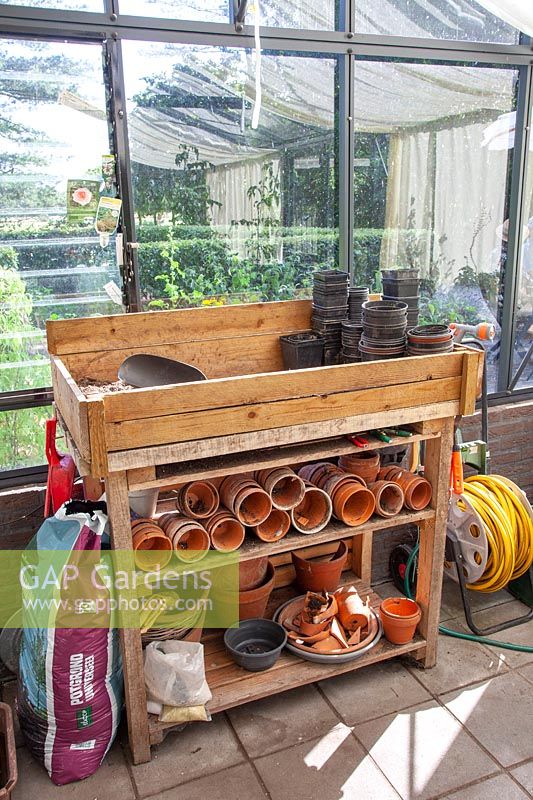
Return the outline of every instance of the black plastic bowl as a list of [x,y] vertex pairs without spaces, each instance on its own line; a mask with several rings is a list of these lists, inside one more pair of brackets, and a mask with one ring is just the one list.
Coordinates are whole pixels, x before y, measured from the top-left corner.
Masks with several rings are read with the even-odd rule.
[[274,665],[287,641],[287,635],[285,629],[279,624],[270,620],[261,618],[242,620],[238,628],[230,628],[225,631],[224,642],[226,649],[236,663],[248,671],[262,671],[268,669]]

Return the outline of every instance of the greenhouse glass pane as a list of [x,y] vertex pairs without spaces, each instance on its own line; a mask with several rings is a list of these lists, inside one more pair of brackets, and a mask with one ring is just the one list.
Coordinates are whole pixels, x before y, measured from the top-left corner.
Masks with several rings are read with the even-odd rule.
[[23,6],[33,8],[85,11],[102,13],[104,10],[103,0],[10,0],[0,0],[0,5],[4,5]]
[[[279,0],[269,2],[259,2],[260,24],[264,26],[319,30],[335,30],[335,17],[338,0],[326,0],[309,2],[305,0],[290,0],[286,2]],[[191,20],[202,22],[230,22],[230,4],[233,0],[190,0],[186,2],[182,0],[120,0],[120,12],[126,14],[161,18]],[[250,25],[254,24],[254,11],[250,2],[246,17],[246,23]]]
[[171,19],[179,19],[203,22],[229,22],[229,5],[228,0],[182,0],[120,0],[120,10],[122,14]]
[[508,179],[513,153],[513,126],[518,77],[517,70],[488,67],[357,61],[355,79],[355,259],[356,281],[380,289],[380,269],[417,268],[421,279],[420,323],[459,321],[473,324],[487,319],[496,326],[497,338],[487,357],[490,390],[495,390],[502,318],[502,285],[506,261],[506,222],[508,203]]
[[355,28],[357,33],[471,41],[476,42],[492,42],[506,44],[516,44],[519,39],[519,31],[491,13],[474,0],[414,0],[356,0],[356,19]]
[[125,42],[124,53],[134,200],[138,230],[140,283],[144,308],[154,308],[286,299],[308,295],[314,269],[335,267],[338,259],[337,194],[337,165],[335,127],[336,59],[262,53],[262,101],[256,129],[251,126],[255,100],[255,54],[245,50]]
[[[53,415],[51,407],[41,407],[21,409],[16,411],[0,412],[0,470],[10,470],[39,465],[45,463],[45,421]],[[63,453],[67,449],[65,443],[58,441],[58,449]]]
[[[46,347],[45,320],[122,312],[122,306],[113,304],[108,293],[111,282],[120,285],[114,242],[103,249],[94,227],[95,213],[100,191],[108,192],[102,181],[102,156],[108,153],[108,133],[105,109],[101,47],[93,45],[0,40],[0,393],[44,387],[52,384]],[[0,451],[4,468],[20,459],[22,464],[31,462],[31,430],[48,411],[29,409],[3,414],[0,426]],[[32,434],[36,443],[43,432],[35,426]],[[39,444],[37,462],[42,464],[43,454]]]

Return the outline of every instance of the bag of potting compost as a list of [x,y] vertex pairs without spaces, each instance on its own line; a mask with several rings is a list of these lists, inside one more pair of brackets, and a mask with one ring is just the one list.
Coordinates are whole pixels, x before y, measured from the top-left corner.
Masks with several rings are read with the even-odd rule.
[[[23,596],[22,617],[23,626],[19,669],[18,708],[21,728],[27,745],[34,757],[44,765],[54,783],[60,785],[83,779],[95,772],[111,746],[117,731],[122,703],[122,668],[117,630],[110,627],[109,603],[102,602],[104,612],[98,614],[98,627],[73,627],[77,620],[71,606],[65,611],[65,601],[79,597],[80,585],[54,587],[56,602],[47,607],[48,627],[43,627],[43,611],[35,605],[36,585],[31,586],[33,594],[27,591],[22,581]],[[50,551],[59,551],[56,556],[67,561],[66,569],[75,570],[76,565],[98,563],[100,559],[101,539],[107,517],[104,512],[105,504],[72,501],[63,505],[54,516],[45,520],[26,550],[23,558],[33,562],[34,584],[41,578],[54,556]],[[110,593],[103,583],[98,585],[98,598],[103,601]],[[44,589],[39,599],[50,597]],[[95,602],[95,590],[89,596]]]

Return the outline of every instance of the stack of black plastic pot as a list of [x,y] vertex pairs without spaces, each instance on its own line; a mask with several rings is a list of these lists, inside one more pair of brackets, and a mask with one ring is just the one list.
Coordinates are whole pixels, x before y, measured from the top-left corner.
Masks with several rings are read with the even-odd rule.
[[324,270],[314,273],[312,326],[314,331],[320,334],[324,341],[324,365],[331,365],[340,363],[342,320],[346,318],[348,309],[348,274],[337,270]]
[[360,339],[363,331],[363,326],[349,320],[342,320],[342,352],[341,354],[343,363],[350,363],[359,362],[361,359],[359,348]]
[[407,315],[408,307],[406,303],[399,301],[380,300],[382,301],[367,301],[363,306],[363,331],[359,346],[360,353],[363,361],[369,361],[381,359],[401,357],[405,351],[405,340],[407,324]]
[[381,271],[383,290],[382,296],[383,300],[394,301],[399,300],[407,304],[408,308],[407,317],[407,327],[409,329],[418,325],[419,311],[419,273],[417,269],[392,269]]
[[362,326],[362,307],[364,302],[368,301],[369,293],[369,289],[366,287],[350,287],[348,290],[348,317],[351,322]]

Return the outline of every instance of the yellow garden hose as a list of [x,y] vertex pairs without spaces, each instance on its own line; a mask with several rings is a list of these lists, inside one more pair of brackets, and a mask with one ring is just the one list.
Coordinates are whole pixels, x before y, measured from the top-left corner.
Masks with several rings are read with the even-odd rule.
[[486,593],[495,592],[505,587],[509,581],[518,578],[526,572],[533,562],[533,521],[528,514],[524,504],[513,490],[520,491],[508,480],[495,475],[475,475],[464,480],[464,493],[483,522],[483,527],[489,543],[489,556],[485,570],[480,580],[466,586],[470,589]]

